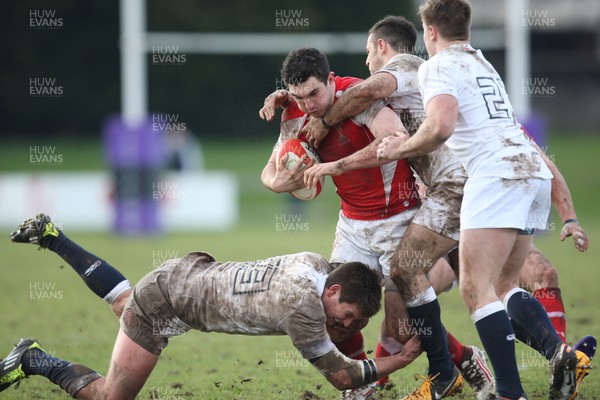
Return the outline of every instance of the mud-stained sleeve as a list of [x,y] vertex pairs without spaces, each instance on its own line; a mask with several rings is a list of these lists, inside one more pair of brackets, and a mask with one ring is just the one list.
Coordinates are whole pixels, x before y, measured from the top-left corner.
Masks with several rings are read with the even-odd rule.
[[307,115],[300,111],[296,103],[291,101],[284,109],[281,117],[280,132],[277,142],[275,143],[274,150],[278,148],[280,144],[289,139],[294,139],[299,137],[302,128],[307,119]]
[[280,134],[276,146],[280,145],[284,141],[290,139],[294,139],[298,137],[301,129],[303,125],[304,119],[302,118],[298,118],[290,120],[284,121],[280,124]]
[[324,355],[332,350],[335,346],[331,341],[325,327],[326,319],[321,300],[316,290],[306,294],[296,311],[285,319],[280,325],[281,329],[291,338],[293,344],[299,351],[305,359],[310,360]]
[[395,92],[389,97],[400,97],[418,91],[418,80],[417,73],[419,66],[425,61],[418,57],[410,55],[400,55],[394,57],[385,65],[379,70],[375,72],[375,74],[384,73],[388,73],[395,79],[396,85]]
[[404,72],[400,71],[390,68],[385,68],[385,67],[375,72],[375,74],[386,73],[390,74],[394,78],[396,82],[396,87],[394,93],[389,97],[401,96],[402,94],[401,88],[405,88],[405,83]]
[[343,370],[346,372],[353,388],[357,388],[377,380],[377,368],[374,359],[364,360],[357,360],[351,359],[342,354],[336,347],[329,352],[321,357],[311,361],[314,367],[329,380],[329,376]]
[[363,126],[369,126],[374,119],[381,110],[382,108],[386,106],[383,100],[378,100],[370,104],[369,107],[359,114],[355,116],[352,120],[357,124]]
[[445,94],[451,95],[458,98],[457,82],[456,81],[454,71],[454,64],[445,62],[443,65],[437,60],[431,60],[430,60],[422,64],[419,69],[418,75],[424,107],[426,107],[428,102],[434,97],[438,95]]

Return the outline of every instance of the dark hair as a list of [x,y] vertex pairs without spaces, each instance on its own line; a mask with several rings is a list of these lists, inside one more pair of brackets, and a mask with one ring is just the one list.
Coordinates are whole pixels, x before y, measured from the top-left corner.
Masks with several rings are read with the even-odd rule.
[[381,278],[379,274],[364,264],[359,262],[351,262],[342,264],[330,273],[327,278],[324,287],[329,288],[335,284],[339,284],[341,288],[339,301],[351,304],[357,304],[366,318],[370,318],[380,310],[382,293],[381,282]]
[[326,55],[317,49],[313,48],[302,48],[289,52],[282,65],[281,74],[282,79],[286,86],[291,85],[297,85],[306,81],[311,77],[315,77],[319,81],[326,84],[330,71],[329,63]]
[[413,23],[401,16],[394,16],[388,15],[373,25],[373,26],[369,31],[369,35],[372,35],[372,40],[376,42],[378,39],[382,39],[386,42],[396,51],[403,53],[411,53],[414,51],[417,35],[416,29]]
[[419,7],[419,12],[425,25],[432,25],[436,27],[443,38],[447,40],[468,40],[471,21],[471,7],[467,0],[428,0],[425,4]]

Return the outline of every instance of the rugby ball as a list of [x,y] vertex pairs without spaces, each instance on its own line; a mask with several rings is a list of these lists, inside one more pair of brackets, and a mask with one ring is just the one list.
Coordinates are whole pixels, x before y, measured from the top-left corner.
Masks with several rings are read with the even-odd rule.
[[[306,166],[311,160],[315,160],[315,163],[319,163],[320,161],[313,147],[308,142],[298,139],[289,139],[282,143],[279,150],[278,159],[283,158],[287,153],[288,157],[285,166],[288,171],[293,170],[299,162],[303,162]],[[302,188],[289,193],[295,197],[302,200],[309,200],[314,198],[320,194],[324,184],[324,179],[322,176],[313,188]],[[303,161],[306,155],[308,158]],[[303,165],[300,169],[304,169]]]

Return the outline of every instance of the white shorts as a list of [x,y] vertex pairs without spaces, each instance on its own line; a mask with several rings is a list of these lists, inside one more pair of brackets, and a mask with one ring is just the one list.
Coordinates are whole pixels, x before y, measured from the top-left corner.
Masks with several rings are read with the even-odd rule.
[[332,253],[330,259],[330,263],[361,262],[381,273],[384,277],[388,277],[392,257],[403,236],[406,229],[417,211],[419,207],[413,207],[389,218],[380,220],[358,220],[347,218],[340,212],[336,230]]
[[551,205],[551,180],[535,179],[518,179],[512,180],[494,177],[495,178],[478,178],[468,179],[465,185],[460,217],[460,230],[487,228],[513,228],[522,230],[539,229],[546,229]]

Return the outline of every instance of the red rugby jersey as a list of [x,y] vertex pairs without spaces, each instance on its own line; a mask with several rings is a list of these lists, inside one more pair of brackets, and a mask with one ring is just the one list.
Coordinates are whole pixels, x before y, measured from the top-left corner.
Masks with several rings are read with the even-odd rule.
[[[341,208],[344,215],[349,218],[359,220],[374,220],[387,218],[418,205],[420,201],[416,191],[414,177],[407,160],[400,160],[381,166],[350,171],[332,178],[341,199]],[[331,129],[326,137],[320,144],[317,152],[321,162],[329,162],[341,159],[365,147],[375,139],[373,135],[367,127],[359,125],[351,119],[347,119]],[[290,101],[282,115],[281,129],[279,142],[293,138],[305,139],[305,135],[300,133],[300,129],[304,126],[307,120],[305,113],[300,110],[294,101]],[[357,78],[347,77],[335,77],[336,99],[350,86],[361,80]]]

